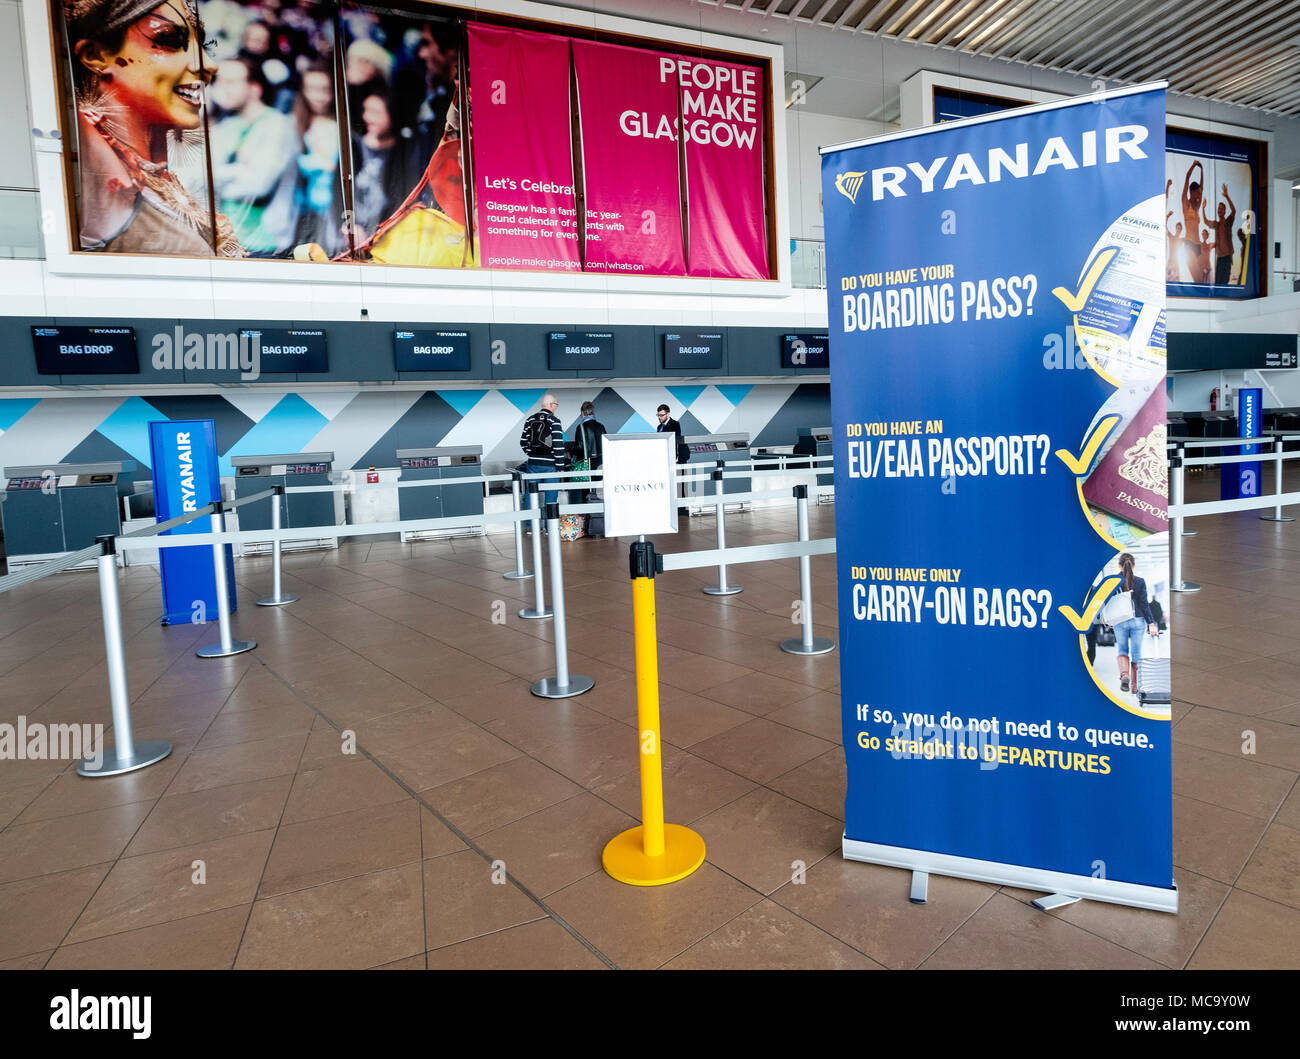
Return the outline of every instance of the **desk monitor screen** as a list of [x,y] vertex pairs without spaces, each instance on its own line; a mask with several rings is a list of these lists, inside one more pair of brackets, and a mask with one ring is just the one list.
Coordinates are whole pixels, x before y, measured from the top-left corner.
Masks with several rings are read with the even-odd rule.
[[471,343],[469,331],[410,330],[394,330],[395,367],[397,371],[471,371]]
[[38,374],[48,375],[111,374],[139,373],[138,357],[134,329],[129,327],[61,326],[31,326]]

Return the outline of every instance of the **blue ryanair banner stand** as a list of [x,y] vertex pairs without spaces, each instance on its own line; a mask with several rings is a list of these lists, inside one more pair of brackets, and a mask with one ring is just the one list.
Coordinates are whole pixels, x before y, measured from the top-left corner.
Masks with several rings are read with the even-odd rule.
[[[1260,496],[1261,463],[1256,460],[1223,465],[1220,484],[1220,498],[1225,500]],[[1262,409],[1262,390],[1258,388],[1243,388],[1237,390],[1238,408],[1238,436],[1244,438],[1261,436]],[[1253,455],[1259,451],[1258,445],[1245,445],[1226,450],[1230,455]]]
[[[213,420],[177,420],[148,423],[157,521],[162,522],[199,509],[221,498],[215,426]],[[215,620],[217,613],[216,586],[212,547],[204,546],[159,549],[164,608],[161,624],[185,624]],[[211,518],[199,517],[162,535],[211,532]],[[226,566],[231,613],[237,609],[232,546],[226,545]]]
[[[1172,861],[1172,755],[1168,644],[1132,608],[1168,593],[1168,474],[1165,450],[1165,85],[1117,89],[822,149],[835,484],[843,746],[847,760],[843,857],[912,870],[912,900],[923,904],[930,872],[1045,891],[1040,909],[1090,899],[1171,912],[1179,908]],[[1117,645],[1100,643],[1099,623],[1122,627]],[[1072,331],[1087,365],[1063,355]]]

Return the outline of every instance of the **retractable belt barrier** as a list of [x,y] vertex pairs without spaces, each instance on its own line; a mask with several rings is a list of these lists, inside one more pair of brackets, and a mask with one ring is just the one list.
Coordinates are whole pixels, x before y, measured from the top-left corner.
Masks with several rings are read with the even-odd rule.
[[[590,691],[594,685],[593,678],[569,673],[567,655],[567,637],[559,523],[560,517],[558,503],[548,503],[545,510],[549,539],[549,555],[554,625],[554,648],[556,663],[556,677],[543,677],[531,686],[531,693],[539,697],[553,699],[572,697]],[[540,590],[540,576],[535,579]],[[536,547],[537,535],[535,530],[534,539]]]
[[[715,493],[716,527],[717,550],[725,553],[726,548],[725,529],[725,511],[726,497],[724,486],[725,461],[718,460],[712,477],[716,485]],[[743,591],[741,585],[728,585],[726,563],[721,561],[718,565],[718,584],[703,587],[702,591],[706,594],[718,596],[734,595]]]
[[101,747],[98,756],[81,761],[76,769],[80,775],[91,778],[117,775],[145,767],[165,758],[171,753],[172,744],[160,741],[137,742],[134,737],[123,645],[121,610],[117,579],[117,545],[128,538],[140,541],[209,514],[214,505],[208,505],[198,510],[124,535],[107,535],[98,537],[95,544],[50,561],[0,578],[0,593],[18,588],[95,558],[104,632],[114,744],[112,749]]
[[1192,517],[1272,508],[1272,514],[1260,514],[1259,519],[1278,523],[1294,521],[1294,517],[1282,514],[1282,507],[1300,503],[1300,492],[1282,493],[1284,461],[1300,458],[1300,451],[1284,452],[1285,441],[1300,440],[1300,435],[1284,432],[1268,432],[1274,443],[1272,457],[1275,468],[1274,494],[1189,504],[1185,503],[1185,467],[1251,462],[1260,463],[1267,453],[1198,457],[1187,457],[1184,452],[1188,444],[1199,442],[1198,448],[1236,447],[1247,444],[1261,445],[1263,438],[1207,439],[1171,439],[1169,443],[1176,453],[1168,459],[1171,475],[1171,495],[1168,509],[1171,555],[1171,591],[1185,593],[1200,592],[1201,584],[1183,580],[1183,537],[1196,534],[1184,526],[1186,519]]
[[[522,511],[517,499],[511,512],[351,526],[282,528],[281,509],[286,493],[328,491],[342,486],[290,487],[279,485],[234,501],[216,501],[197,510],[126,533],[98,538],[94,545],[0,578],[0,594],[96,559],[103,620],[115,746],[96,761],[81,761],[77,772],[88,777],[115,775],[141,768],[166,758],[173,748],[168,742],[136,742],[133,735],[123,642],[117,556],[132,550],[211,546],[217,593],[219,642],[197,650],[198,657],[219,658],[255,649],[256,642],[233,639],[230,621],[225,544],[272,540],[273,592],[258,605],[279,607],[299,598],[282,592],[281,543],[317,528],[337,537],[379,536],[396,532],[481,527],[491,523],[511,523],[519,537],[524,521],[532,522],[534,559],[537,605],[533,617],[558,617],[555,634],[556,676],[538,681],[531,690],[541,697],[557,698],[581,694],[595,685],[591,678],[568,672],[559,525],[561,515],[604,511],[604,504],[547,505],[546,518],[550,536],[551,579],[554,610],[546,607],[543,591],[540,531],[542,516],[538,495],[547,473],[529,477],[520,472],[510,476],[513,499],[526,478],[531,507]],[[803,509],[800,542],[727,549],[720,519],[718,549],[659,558],[659,569],[679,569],[750,562],[834,552],[834,540],[806,541],[806,505]],[[272,499],[272,530],[231,531],[225,528],[225,512],[268,498]],[[162,537],[168,531],[203,517],[210,518],[210,532]],[[781,490],[728,494],[729,501],[787,495]],[[654,744],[658,755],[657,670],[650,670],[648,679],[655,685]],[[809,587],[801,565],[801,595],[807,616],[811,611]],[[832,486],[812,488],[813,496],[833,493]],[[722,481],[720,468],[703,480]],[[522,543],[517,544],[517,569],[522,567]],[[650,643],[654,643],[652,585]],[[703,860],[703,843],[699,841],[699,858],[686,874]],[[659,805],[662,825],[662,788],[660,776]]]
[[[512,481],[561,481],[582,478],[582,484],[603,480],[603,471],[593,470],[527,472],[516,470],[506,474],[486,475],[458,478],[450,481],[457,486]],[[447,486],[449,479],[434,479],[377,483],[361,483],[349,479],[331,484],[308,486],[282,486],[286,494],[305,494],[342,491],[356,493],[374,490],[413,489]],[[727,461],[725,477],[753,477],[754,472],[776,474],[787,477],[792,475],[826,473],[829,467],[802,466],[795,468],[763,461]],[[686,469],[686,465],[680,465],[678,482],[712,481],[712,475]],[[790,459],[797,459],[800,464],[828,464],[833,460],[832,456],[797,456]],[[263,499],[269,494],[269,490],[241,500]]]
[[629,564],[633,585],[633,600],[642,823],[613,837],[602,850],[602,865],[609,876],[627,884],[643,886],[664,885],[689,876],[702,864],[707,852],[703,838],[690,828],[665,822],[664,811],[654,578],[660,573],[710,566],[799,557],[804,633],[800,639],[783,642],[782,649],[797,654],[822,654],[834,649],[831,641],[812,637],[811,610],[810,556],[835,553],[834,539],[808,540],[807,486],[797,486],[794,493],[799,513],[799,541],[734,548],[719,547],[711,550],[656,554],[653,542],[643,540],[631,545]]

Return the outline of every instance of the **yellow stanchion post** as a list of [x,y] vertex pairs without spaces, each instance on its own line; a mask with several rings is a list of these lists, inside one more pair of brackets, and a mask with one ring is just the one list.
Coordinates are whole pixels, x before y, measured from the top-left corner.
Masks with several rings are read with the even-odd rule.
[[601,861],[607,873],[620,882],[648,887],[677,881],[691,874],[702,864],[706,853],[703,837],[685,826],[664,823],[654,578],[656,559],[652,542],[639,542],[632,544],[630,565],[633,582],[633,595],[642,814],[642,824],[616,835],[605,847]]

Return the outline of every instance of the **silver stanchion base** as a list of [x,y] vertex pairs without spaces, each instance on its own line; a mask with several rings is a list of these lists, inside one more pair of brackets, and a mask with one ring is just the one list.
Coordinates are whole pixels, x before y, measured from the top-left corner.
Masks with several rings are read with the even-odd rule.
[[553,617],[553,610],[549,607],[541,611],[531,608],[521,609],[518,613],[519,617],[525,619],[544,619]]
[[1202,587],[1199,583],[1184,581],[1180,584],[1171,586],[1171,590],[1175,592],[1179,592],[1191,594],[1200,591]]
[[834,642],[830,639],[814,637],[811,648],[806,646],[801,638],[795,638],[784,641],[780,645],[782,650],[788,653],[799,655],[819,655],[831,652],[835,647]]
[[530,689],[532,694],[539,697],[554,699],[577,696],[590,690],[595,686],[592,678],[582,675],[570,674],[569,684],[561,686],[556,683],[557,677],[549,677],[543,678],[532,685]]
[[502,577],[509,579],[530,579],[534,577],[534,573],[531,571],[517,572],[519,571],[511,571],[503,574]]
[[742,586],[736,585],[730,585],[723,587],[716,585],[711,585],[702,588],[703,593],[716,596],[725,596],[737,594],[743,591]]
[[172,751],[172,743],[159,741],[147,741],[134,743],[134,753],[129,757],[119,756],[115,749],[105,749],[98,767],[85,760],[77,765],[77,774],[92,778],[116,775],[143,768],[167,757]]
[[1184,529],[1182,532],[1182,536],[1186,537],[1197,536],[1198,531],[1191,529]]
[[266,607],[286,605],[299,600],[300,597],[290,594],[278,598],[270,597],[256,601],[256,605]]
[[1295,521],[1294,517],[1286,516],[1260,515],[1259,519],[1264,521],[1285,522]]
[[237,640],[232,640],[231,649],[227,651],[223,649],[220,643],[199,649],[196,654],[199,658],[217,658],[231,656],[254,649],[257,645],[255,641]]

